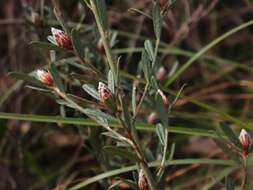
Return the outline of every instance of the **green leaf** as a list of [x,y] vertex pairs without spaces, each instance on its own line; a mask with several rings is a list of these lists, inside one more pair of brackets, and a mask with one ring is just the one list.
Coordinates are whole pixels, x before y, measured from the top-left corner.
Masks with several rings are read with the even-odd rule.
[[176,145],[176,143],[172,143],[170,151],[169,159],[167,160],[172,160],[174,156]]
[[[59,123],[71,125],[93,126],[100,126],[95,122],[89,119],[77,118],[73,118],[71,117],[65,118],[58,116],[35,115],[31,114],[6,113],[0,112],[0,119],[15,120],[28,121],[33,122],[54,123]],[[190,135],[199,136],[218,138],[220,138],[219,137],[214,130],[210,130],[194,128],[175,126],[170,126],[167,130],[171,133]],[[137,123],[135,127],[139,130],[151,131],[154,131],[154,126],[146,123]],[[122,127],[121,125],[117,123],[112,121],[110,124],[110,127],[118,128]]]
[[109,131],[107,132],[100,133],[103,135],[117,140],[120,140],[118,136],[113,133]]
[[81,39],[76,29],[72,29],[71,33],[72,43],[73,43],[73,47],[78,56],[83,59],[85,56],[84,48],[81,42]]
[[169,77],[173,75],[174,75],[178,68],[179,64],[179,62],[177,61],[175,62],[174,62],[168,74]]
[[155,99],[156,101],[156,110],[158,114],[158,116],[162,123],[164,127],[168,127],[168,111],[165,107],[164,102],[163,104],[163,100],[159,93],[156,93]]
[[123,116],[125,123],[126,121],[127,127],[131,128],[132,126],[132,124],[128,108],[127,98],[125,97],[123,97],[122,104],[123,112]]
[[86,92],[94,98],[100,101],[100,97],[98,91],[94,88],[95,87],[89,84],[84,84],[82,87]]
[[152,19],[152,17],[146,13],[138,9],[134,8],[129,8],[128,11],[130,11],[138,13],[141,15],[142,15],[150,19]]
[[227,122],[222,122],[221,124],[220,122],[220,127],[221,129],[228,138],[236,147],[241,148],[242,148],[242,146],[238,138],[238,137],[233,131]]
[[149,58],[152,62],[154,59],[154,49],[150,40],[145,40],[144,45],[144,47],[149,56]]
[[17,80],[21,80],[35,85],[43,88],[44,86],[42,82],[41,82],[36,78],[30,75],[16,72],[10,72],[8,75],[13,78]]
[[240,157],[240,155],[228,146],[225,141],[224,141],[220,139],[213,139],[216,144],[223,150],[223,152],[233,159],[235,162],[239,163],[241,162]]
[[226,190],[235,190],[235,184],[232,178],[228,176],[226,178],[226,182],[225,180],[226,184]]
[[159,86],[157,82],[157,81],[153,75],[151,78],[151,85],[156,92],[159,88]]
[[29,44],[39,48],[47,50],[63,51],[66,51],[66,49],[58,47],[57,45],[51,43],[45,42],[33,41]]
[[125,148],[121,147],[109,146],[105,146],[103,149],[105,152],[106,153],[111,156],[116,155],[117,155],[126,159],[131,160],[136,162],[137,160],[138,162],[138,159],[134,153],[132,152],[131,152],[124,147]]
[[150,69],[151,67],[149,58],[148,54],[146,50],[143,50],[142,53],[141,64],[144,75],[146,80],[149,81],[150,77]]
[[[113,117],[111,116],[106,113],[105,113],[98,109],[85,108],[84,111],[86,112],[84,113],[91,117],[95,117],[93,118],[97,117],[104,118],[102,119],[113,121],[118,121]],[[107,121],[106,123],[108,123]]]
[[104,30],[105,32],[108,28],[108,18],[107,13],[105,0],[92,0],[95,2],[98,14],[98,17],[99,15],[101,21],[103,22],[101,23]]
[[160,39],[161,34],[162,20],[160,12],[160,7],[159,2],[155,1],[157,2],[154,2],[153,11],[152,18],[153,16],[153,25],[156,38],[156,39]]
[[[105,172],[87,179],[67,189],[70,190],[78,190],[83,188],[93,183],[100,181],[100,180],[114,176],[118,176],[118,175],[132,171],[138,169],[138,167],[135,163],[135,165],[109,171]],[[199,164],[214,165],[233,166],[235,165],[233,161],[229,160],[208,159],[207,159],[182,159],[178,160],[173,160],[166,162],[166,165],[180,165]],[[156,161],[154,162],[150,162],[148,165],[151,167],[156,167],[160,165],[160,161]]]
[[108,189],[109,190],[110,190],[116,187],[119,187],[120,184],[123,183],[127,184],[132,190],[139,190],[138,186],[135,184],[137,183],[131,180],[129,180],[118,178],[121,179],[117,181],[111,185]]
[[115,89],[114,91],[115,87],[115,82],[113,74],[111,70],[109,70],[108,75],[108,87],[114,95],[115,91]]
[[136,113],[136,106],[137,108],[136,103],[136,90],[137,90],[135,85],[133,85],[132,92],[132,107],[133,115],[137,114]]
[[156,133],[158,136],[160,141],[163,146],[165,145],[165,136],[166,130],[164,126],[162,124],[158,123],[156,126]]
[[54,63],[51,63],[50,66],[49,70],[52,76],[57,87],[63,92],[65,91],[64,86],[61,80],[57,69]]

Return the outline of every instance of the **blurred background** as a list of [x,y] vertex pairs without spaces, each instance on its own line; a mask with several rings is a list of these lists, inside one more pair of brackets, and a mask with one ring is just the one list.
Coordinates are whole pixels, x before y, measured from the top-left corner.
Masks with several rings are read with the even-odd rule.
[[[114,168],[129,163],[116,158],[115,163],[107,164],[108,156],[102,156],[100,151],[102,146],[109,143],[105,138],[99,136],[100,129],[69,125],[0,119],[0,190],[64,189],[65,186],[84,180],[109,168]],[[8,76],[9,72],[15,71],[25,73],[29,73],[36,69],[44,67],[48,63],[49,52],[30,45],[31,41],[42,41],[46,42],[52,26],[60,28],[53,13],[53,7],[50,0],[0,0],[0,111],[5,112],[56,116],[81,117],[72,110],[58,105],[53,98],[30,88]],[[253,27],[248,27],[221,42],[190,67],[170,88],[176,91],[185,83],[184,95],[217,108],[221,111],[240,119],[252,122],[253,57],[252,53],[253,39]],[[253,3],[249,0],[177,0],[164,17],[163,27],[159,57],[161,65],[167,75],[176,63],[181,65],[207,44],[219,36],[233,28],[253,18]],[[135,76],[140,58],[140,52],[138,48],[143,47],[143,39],[154,39],[152,20],[129,8],[139,9],[150,15],[152,10],[152,0],[107,0],[107,4],[110,27],[117,33],[117,42],[114,47],[114,54],[120,56],[122,61],[121,69]],[[98,67],[103,58],[103,54],[97,48],[99,41],[94,30],[94,20],[89,10],[77,0],[66,1],[60,0],[61,6],[69,28],[76,27],[80,28],[82,40],[93,54],[99,56],[94,61],[94,65]],[[212,129],[221,119],[219,113],[207,111],[193,104],[184,98],[180,98],[171,114],[171,124],[178,126]],[[168,169],[166,180],[169,189],[199,189],[209,183],[212,178],[207,173],[215,174],[220,168],[209,166],[190,165],[186,167],[178,167],[174,166]],[[193,157],[218,158],[227,158],[209,138],[172,134],[170,140],[177,143],[175,158]],[[67,89],[77,95],[86,96],[82,89],[69,85]],[[106,184],[100,183],[90,185],[87,189],[105,189]],[[149,108],[143,112],[140,121],[145,122],[152,110]],[[153,134],[144,133],[145,141],[152,145]],[[59,58],[69,57],[64,54],[59,54]],[[222,189],[218,184],[212,189]],[[240,174],[233,174],[236,181]],[[65,68],[60,68],[64,73],[69,71]],[[129,173],[122,176],[126,178],[131,177]],[[121,189],[128,189],[127,185],[122,185]]]

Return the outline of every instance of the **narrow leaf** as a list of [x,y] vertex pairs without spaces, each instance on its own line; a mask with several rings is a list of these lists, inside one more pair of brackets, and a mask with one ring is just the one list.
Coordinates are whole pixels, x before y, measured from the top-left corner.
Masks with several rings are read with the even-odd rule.
[[102,21],[102,26],[105,31],[108,29],[108,18],[106,9],[106,5],[105,0],[94,0],[96,4],[97,11],[101,21]]
[[147,52],[149,56],[149,58],[152,62],[154,59],[154,49],[150,40],[145,40],[144,45],[144,47]]
[[132,126],[131,120],[128,108],[128,105],[126,97],[124,97],[122,101],[123,115],[125,123],[126,121],[127,127],[131,128]]
[[117,155],[126,159],[131,160],[136,162],[137,160],[138,162],[138,159],[135,154],[131,152],[125,148],[121,147],[107,146],[106,145],[103,149],[105,152],[111,156],[113,155]]
[[108,75],[108,87],[114,95],[115,91],[115,89],[114,91],[115,87],[115,82],[113,74],[111,70],[109,70]]
[[17,80],[21,80],[35,85],[40,87],[44,87],[43,83],[42,83],[36,78],[30,75],[16,72],[10,72],[8,75],[13,78]]
[[71,31],[71,35],[73,46],[73,47],[78,56],[83,59],[85,56],[84,48],[81,42],[81,39],[78,34],[76,29],[74,29]]
[[57,69],[54,63],[51,63],[50,66],[49,70],[52,75],[52,76],[57,87],[58,87],[63,93],[65,89],[64,88],[63,84],[61,80]]
[[221,124],[220,122],[220,127],[221,129],[224,133],[229,139],[233,144],[239,148],[241,148],[241,144],[238,138],[231,128],[231,126],[226,122],[222,122]]
[[161,23],[161,19],[160,8],[159,2],[155,1],[157,2],[154,2],[153,13],[153,25],[156,38],[156,39],[160,39],[161,31],[161,27],[162,27]]
[[86,92],[94,98],[100,101],[100,97],[98,92],[92,85],[88,84],[84,84],[82,87]]
[[132,92],[132,107],[133,115],[137,114],[136,113],[136,87],[137,86],[133,85]]
[[52,43],[44,42],[34,41],[33,40],[30,44],[34,46],[45,50],[49,50],[62,51],[66,51],[66,49],[58,47],[58,46]]
[[158,136],[160,141],[163,146],[165,145],[165,134],[166,130],[164,126],[162,124],[158,123],[156,126],[156,133]]
[[162,97],[157,93],[155,98],[156,100],[156,110],[158,114],[158,116],[162,123],[164,127],[168,127],[168,112],[164,105]]
[[144,75],[146,80],[149,81],[150,75],[150,62],[149,57],[147,51],[143,50],[142,53],[141,64]]
[[232,178],[228,176],[226,178],[226,190],[234,190],[235,188],[235,184]]

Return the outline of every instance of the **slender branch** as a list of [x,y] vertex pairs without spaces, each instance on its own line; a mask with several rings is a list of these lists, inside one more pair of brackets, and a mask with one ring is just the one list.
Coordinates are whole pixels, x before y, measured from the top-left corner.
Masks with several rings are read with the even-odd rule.
[[243,161],[242,165],[243,175],[242,179],[241,190],[245,190],[246,189],[247,179],[247,157],[243,157]]
[[148,164],[145,159],[144,155],[141,149],[138,137],[136,131],[132,128],[131,132],[129,129],[129,128],[121,118],[119,114],[117,114],[117,119],[118,117],[123,127],[127,132],[128,133],[128,137],[132,142],[132,147],[138,157],[140,166],[143,170],[145,176],[147,180],[151,190],[156,190],[156,183],[149,168]]
[[91,0],[90,3],[91,9],[94,15],[98,28],[101,38],[105,51],[109,66],[112,71],[114,77],[116,80],[116,71],[115,66],[113,60],[112,52],[108,42],[108,34],[104,30],[102,24],[102,22],[100,18],[98,13],[97,8],[93,0]]

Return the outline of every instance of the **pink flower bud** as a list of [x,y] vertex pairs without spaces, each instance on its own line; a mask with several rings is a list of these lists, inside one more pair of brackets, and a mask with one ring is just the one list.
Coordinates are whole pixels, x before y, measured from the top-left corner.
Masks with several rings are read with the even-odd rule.
[[165,79],[167,75],[167,71],[164,66],[161,66],[158,70],[156,74],[156,78],[158,81],[162,81],[165,80]]
[[138,184],[139,190],[149,190],[149,186],[148,185],[147,180],[142,169],[141,169],[139,173],[138,179],[139,178],[138,180]]
[[244,129],[242,129],[239,136],[240,143],[242,144],[243,150],[244,155],[247,155],[248,153],[252,142],[250,134]]
[[52,27],[51,30],[53,37],[53,39],[56,45],[62,48],[71,49],[72,49],[72,42],[68,35],[63,31]]
[[169,104],[168,98],[167,98],[163,92],[159,89],[158,89],[157,93],[162,97],[163,103],[166,108],[168,108]]
[[113,95],[112,94],[110,90],[104,83],[100,82],[99,83],[98,90],[101,100],[104,102],[109,98]]
[[149,124],[156,124],[158,121],[158,117],[156,113],[157,112],[153,112],[148,116],[147,121]]
[[48,86],[53,87],[54,85],[54,81],[52,76],[49,72],[42,70],[37,70],[36,74],[38,79],[39,80],[44,84]]

